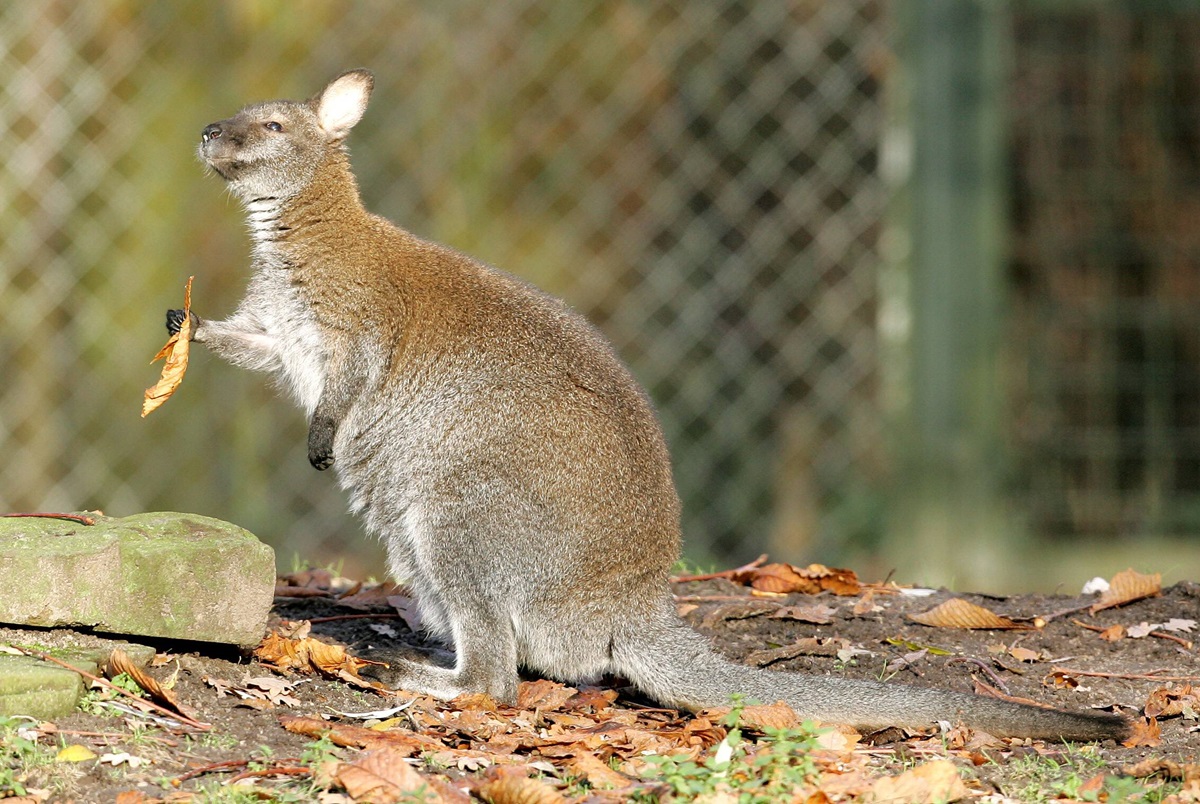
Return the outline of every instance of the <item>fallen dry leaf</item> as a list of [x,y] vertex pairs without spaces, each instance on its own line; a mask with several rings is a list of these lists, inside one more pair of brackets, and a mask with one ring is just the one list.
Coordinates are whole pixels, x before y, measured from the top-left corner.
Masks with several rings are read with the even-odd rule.
[[1195,780],[1200,780],[1200,764],[1192,763],[1183,763],[1168,759],[1160,758],[1150,758],[1134,764],[1123,766],[1120,770],[1121,774],[1127,776],[1135,778],[1146,778],[1152,776],[1159,775],[1167,779],[1188,781]]
[[748,569],[733,577],[733,581],[745,584],[754,589],[767,592],[784,593],[796,592],[814,594],[821,590],[817,584],[801,576],[792,565],[781,563],[774,563]]
[[1075,795],[1080,799],[1084,801],[1099,801],[1107,778],[1108,774],[1101,772],[1090,778],[1077,788]]
[[699,627],[703,629],[712,629],[722,623],[732,620],[748,619],[777,611],[780,607],[774,602],[759,600],[746,600],[715,607],[704,616]]
[[423,623],[419,608],[414,600],[404,595],[393,595],[388,597],[387,601],[415,634],[423,631]]
[[[150,804],[150,802],[158,802],[163,800],[156,797],[151,797],[141,791],[135,790],[129,790],[118,793],[115,800],[115,804]],[[5,803],[12,802],[21,802],[21,799],[8,799]]]
[[874,602],[874,590],[868,589],[854,605],[852,612],[855,616],[862,617],[877,611],[882,611],[882,606]]
[[276,581],[288,586],[316,588],[332,592],[334,579],[331,571],[323,568],[309,568],[279,576]]
[[377,731],[359,726],[332,724],[318,719],[286,715],[280,717],[279,721],[287,731],[317,739],[326,736],[337,746],[359,748],[390,748],[404,752],[409,756],[419,753],[443,750],[445,746],[437,739],[410,730]]
[[370,752],[354,763],[340,763],[333,772],[334,778],[356,802],[369,802],[373,804],[393,804],[424,788],[421,801],[433,803],[442,801],[441,797],[428,788],[428,781],[407,763],[404,753],[390,748],[381,748]]
[[1131,727],[1130,736],[1122,742],[1123,746],[1131,748],[1140,746],[1155,747],[1161,744],[1161,729],[1157,721],[1153,718],[1147,719],[1133,719]]
[[84,745],[78,744],[70,744],[60,749],[55,756],[55,762],[80,762],[95,759],[97,755]]
[[153,386],[145,390],[141,415],[143,418],[163,404],[174,393],[181,383],[187,368],[192,330],[190,313],[192,281],[195,277],[189,276],[185,288],[184,315],[179,331],[171,336],[151,362],[166,358],[159,381]]
[[909,804],[919,804],[956,801],[968,797],[969,791],[963,783],[954,764],[947,760],[935,760],[916,767],[897,776],[881,778],[873,784],[867,800],[882,802],[905,802]]
[[157,703],[193,721],[198,718],[198,711],[180,701],[174,691],[166,688],[129,659],[126,653],[120,649],[115,649],[110,656],[106,668],[110,679],[115,676],[124,673],[132,679]]
[[364,666],[381,663],[357,658],[349,654],[342,647],[325,643],[310,637],[286,637],[272,631],[253,651],[253,655],[262,662],[280,669],[307,673],[317,671],[324,675],[342,680],[359,687],[375,689],[374,685],[358,676],[358,671]]
[[1078,678],[1070,673],[1059,669],[1055,669],[1048,674],[1043,680],[1043,684],[1050,687],[1064,689],[1074,689],[1080,686],[1080,682]]
[[1035,662],[1042,660],[1042,654],[1033,650],[1019,646],[1014,646],[1008,651],[1009,655],[1020,662]]
[[618,694],[616,690],[596,687],[588,687],[579,691],[564,704],[564,708],[569,711],[591,710],[594,712],[607,709],[616,701]]
[[1156,573],[1149,575],[1138,573],[1130,568],[1115,575],[1110,582],[1108,589],[1102,593],[1099,599],[1089,610],[1093,614],[1101,610],[1121,605],[1148,597],[1156,596],[1161,593],[1161,573]]
[[858,595],[862,587],[855,574],[850,570],[826,567],[819,564],[812,564],[802,569],[786,563],[772,563],[761,566],[749,567],[730,575],[734,582],[745,584],[758,591],[773,593],[794,593],[815,594],[821,591],[829,591],[836,595]]
[[518,687],[517,709],[558,709],[577,694],[577,690],[557,682],[543,679],[532,681],[521,682]]
[[618,790],[630,786],[635,781],[613,769],[591,753],[579,753],[569,760],[568,766],[573,773],[586,779],[592,787]]
[[337,604],[340,606],[363,611],[373,610],[386,611],[391,608],[389,597],[404,595],[406,588],[396,583],[389,582],[380,584],[343,595],[337,598]]
[[815,736],[815,743],[822,748],[835,752],[851,752],[862,741],[862,735],[852,727],[833,724],[828,728],[823,728]]
[[834,568],[828,568],[818,564],[811,564],[806,571],[815,575],[822,590],[827,591],[839,596],[854,596],[860,594],[862,590],[862,585],[855,573],[848,569]]
[[1125,635],[1125,628],[1120,624],[1115,624],[1102,630],[1099,635],[1102,640],[1113,642],[1121,640]]
[[983,607],[958,598],[952,598],[925,612],[909,615],[908,619],[921,624],[933,627],[950,628],[1000,630],[1032,630],[1032,626],[1015,622],[1008,618],[1000,616]]
[[747,655],[744,660],[746,664],[762,667],[769,665],[775,662],[787,660],[803,655],[822,656],[836,656],[838,652],[850,644],[845,640],[834,638],[821,639],[809,637],[803,638],[792,644],[778,648],[757,650]]
[[1185,710],[1200,712],[1200,692],[1196,691],[1190,683],[1180,688],[1164,687],[1153,690],[1149,695],[1143,711],[1146,716],[1153,718],[1171,717],[1183,714]]
[[768,616],[773,619],[785,619],[814,624],[827,624],[831,622],[837,610],[829,606],[818,604],[803,606],[791,606],[779,608]]
[[538,779],[513,775],[504,775],[483,785],[479,791],[482,797],[493,804],[566,804],[566,799],[555,789],[545,782]]

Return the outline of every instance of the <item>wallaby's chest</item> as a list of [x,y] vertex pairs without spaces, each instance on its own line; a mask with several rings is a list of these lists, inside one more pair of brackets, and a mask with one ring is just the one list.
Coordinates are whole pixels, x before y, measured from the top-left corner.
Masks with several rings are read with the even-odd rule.
[[259,262],[251,292],[256,298],[256,313],[263,330],[273,339],[278,360],[277,369],[280,381],[294,397],[307,414],[311,414],[319,401],[325,379],[327,353],[326,340],[309,301],[305,298],[293,281],[288,268],[274,260],[264,259]]

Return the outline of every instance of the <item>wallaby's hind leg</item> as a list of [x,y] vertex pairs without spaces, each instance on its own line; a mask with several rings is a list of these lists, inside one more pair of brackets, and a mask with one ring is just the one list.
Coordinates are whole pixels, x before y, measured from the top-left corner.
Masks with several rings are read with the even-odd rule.
[[518,672],[516,640],[511,623],[503,620],[483,601],[464,602],[460,600],[449,610],[456,661],[454,668],[441,667],[427,662],[401,658],[390,659],[388,668],[373,666],[364,670],[364,674],[378,679],[392,688],[425,694],[447,700],[464,693],[487,693],[500,703],[515,704],[517,696]]

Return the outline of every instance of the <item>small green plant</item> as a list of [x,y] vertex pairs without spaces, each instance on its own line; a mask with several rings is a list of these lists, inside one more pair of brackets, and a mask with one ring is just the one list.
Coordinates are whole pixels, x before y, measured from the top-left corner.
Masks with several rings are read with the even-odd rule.
[[1092,746],[1067,746],[1067,752],[1056,757],[1048,756],[1024,757],[995,767],[1004,779],[1001,785],[1009,795],[1020,801],[1035,804],[1065,799],[1087,801],[1127,802],[1131,804],[1158,804],[1171,792],[1178,790],[1179,785],[1163,785],[1142,780],[1108,775],[1099,789],[1084,788],[1087,782],[1108,769],[1108,765]]
[[[215,779],[204,782],[198,786],[191,801],[195,804],[261,804],[264,790],[253,787],[240,787],[236,785],[226,785]],[[287,790],[271,789],[271,801],[281,804],[298,804],[312,799],[300,797],[300,794],[292,795]]]
[[68,787],[76,772],[70,764],[54,763],[57,746],[41,745],[31,727],[31,718],[0,716],[0,799],[10,796],[24,796],[33,788],[51,789],[60,793]]
[[715,570],[715,564],[711,562],[704,564],[690,560],[686,557],[682,557],[674,563],[671,569],[671,575],[676,576],[687,576],[712,574]]
[[[122,713],[118,710],[105,706],[107,702],[120,699],[124,696],[108,687],[100,686],[93,686],[82,697],[79,705],[81,710],[89,714],[100,716],[116,716]],[[140,697],[145,697],[145,693],[141,688],[128,674],[121,673],[109,680],[114,686]]]
[[858,666],[857,657],[852,656],[845,660],[838,658],[834,660],[834,672],[842,672],[849,668]]
[[340,760],[341,756],[338,747],[333,743],[327,733],[318,739],[308,743],[300,754],[301,763],[306,766],[315,768],[326,762]]
[[738,725],[743,707],[740,701],[735,701],[732,710],[722,721],[729,729],[724,739],[710,750],[707,755],[696,760],[667,756],[646,758],[650,766],[645,778],[667,785],[674,795],[686,799],[720,793],[730,794],[746,804],[766,804],[789,799],[796,789],[813,783],[818,770],[809,755],[816,746],[816,732],[810,724],[788,729],[764,729],[763,737],[756,740],[746,739]]
[[185,735],[185,739],[190,745],[194,744],[204,748],[224,750],[237,746],[240,742],[236,736],[227,732],[215,731],[210,731],[197,735]]
[[[876,675],[876,679],[881,682],[887,683],[899,674],[899,670],[891,668],[889,663],[885,661]],[[851,663],[854,661],[852,658]]]
[[[299,553],[294,551],[291,558],[289,574],[295,574],[311,570],[316,569],[311,562],[303,558]],[[339,558],[331,562],[320,568],[329,571],[334,578],[341,577],[345,563],[345,558]]]

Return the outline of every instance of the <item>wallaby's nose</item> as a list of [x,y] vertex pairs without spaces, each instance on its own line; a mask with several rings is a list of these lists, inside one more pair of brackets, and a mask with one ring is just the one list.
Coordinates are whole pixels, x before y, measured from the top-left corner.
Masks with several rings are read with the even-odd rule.
[[202,136],[202,142],[206,143],[214,139],[220,138],[222,135],[222,130],[219,124],[214,123],[207,126],[203,129]]

